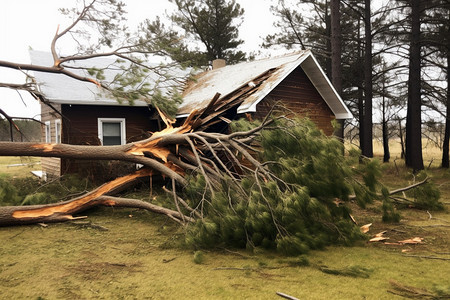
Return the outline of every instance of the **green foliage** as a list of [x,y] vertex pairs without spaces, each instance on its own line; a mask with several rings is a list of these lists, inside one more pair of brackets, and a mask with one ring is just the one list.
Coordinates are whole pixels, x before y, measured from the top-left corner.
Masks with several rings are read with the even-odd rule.
[[[342,144],[333,138],[326,137],[309,119],[287,124],[283,123],[276,124],[283,128],[262,131],[260,142],[262,147],[261,160],[271,162],[270,169],[280,180],[263,182],[252,176],[247,176],[241,180],[241,188],[232,188],[233,182],[229,179],[216,194],[213,200],[202,208],[206,217],[189,227],[186,239],[187,244],[196,247],[210,247],[222,245],[252,249],[259,248],[274,249],[285,255],[295,255],[306,253],[311,249],[320,249],[329,244],[338,243],[347,245],[364,237],[358,227],[353,224],[349,216],[349,209],[344,205],[336,206],[335,198],[346,200],[353,191],[355,186],[359,187],[360,192],[371,201],[374,194],[369,188],[353,181],[355,171],[342,154]],[[205,180],[200,176],[192,178],[185,191],[185,199],[202,199],[205,195]],[[375,187],[377,174],[376,164],[366,163],[370,166],[363,172]],[[240,120],[233,125],[235,130],[248,130],[250,124]]]
[[[219,58],[226,59],[230,64],[245,60],[245,53],[235,49],[244,42],[238,39],[238,28],[244,11],[235,0],[207,0],[203,1],[183,0],[171,0],[178,8],[178,12],[172,15],[172,21],[183,29],[189,37],[202,44],[207,49],[204,51],[194,50],[194,53],[202,57],[202,60],[207,62]],[[195,56],[188,53],[192,52],[185,45],[182,49],[184,54],[172,58],[189,57]],[[198,66],[206,66],[204,65],[195,65]]]
[[383,213],[382,220],[384,222],[391,222],[395,223],[399,222],[401,217],[399,213],[394,206],[391,200],[387,197],[383,199],[382,205],[382,209]]
[[0,174],[0,204],[1,206],[12,205],[18,201],[19,200],[18,191],[16,187],[10,183],[10,179],[9,177],[2,174]]
[[[433,182],[428,182],[420,186],[407,193],[407,195],[414,199],[414,206],[419,209],[436,210],[443,210],[444,208],[443,203],[439,202],[440,198],[440,191]],[[416,180],[420,181],[425,179],[428,176],[426,172],[423,171],[416,175]]]
[[[256,176],[252,173],[243,176],[238,187],[230,178],[223,181],[221,186],[216,186],[214,198],[206,187],[206,179],[199,175],[193,176],[184,191],[184,198],[189,200],[192,207],[201,207],[204,217],[188,228],[185,241],[190,247],[203,248],[220,246],[254,249],[272,249],[282,254],[290,256],[306,253],[311,249],[320,249],[331,244],[351,245],[355,241],[367,238],[350,219],[350,210],[345,203],[352,196],[362,208],[375,200],[382,200],[381,210],[383,214],[382,218],[384,222],[399,222],[400,215],[391,199],[388,189],[379,183],[382,167],[377,160],[364,159],[360,162],[360,153],[356,150],[350,150],[348,155],[343,155],[343,145],[337,139],[325,136],[310,120],[278,121],[262,131],[257,141],[260,147],[259,159],[267,165],[274,177],[271,181]],[[430,183],[408,193],[413,193],[418,207],[440,207],[438,190]],[[234,131],[246,131],[257,125],[240,119],[231,126]],[[347,276],[362,276],[359,269],[340,270]],[[420,174],[416,179],[423,180],[426,175]]]
[[53,200],[51,196],[48,194],[44,192],[38,192],[38,193],[27,195],[23,201],[22,201],[21,205],[30,205],[43,204],[50,203],[49,201]]
[[204,261],[204,253],[201,251],[195,251],[193,259],[193,262],[197,264],[202,264]]
[[73,175],[65,176],[59,180],[47,183],[38,181],[37,179],[29,177],[25,178],[12,178],[4,176],[0,176],[0,206],[13,205],[25,205],[46,204],[64,200],[84,191],[91,187],[87,178],[83,178]]

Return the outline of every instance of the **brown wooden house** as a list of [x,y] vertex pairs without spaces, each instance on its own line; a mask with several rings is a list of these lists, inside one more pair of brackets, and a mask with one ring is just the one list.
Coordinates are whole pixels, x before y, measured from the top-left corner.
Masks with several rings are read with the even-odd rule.
[[[224,122],[248,114],[258,117],[265,116],[274,103],[280,101],[288,108],[299,115],[310,117],[326,134],[331,135],[333,131],[331,124],[332,119],[350,119],[352,115],[337,93],[310,51],[306,50],[288,55],[215,68],[197,75],[195,80],[188,83],[183,92],[183,102],[179,108],[177,118],[184,118],[194,109],[200,110],[206,107],[217,92],[221,94],[220,101],[239,100],[227,118],[223,118]],[[147,103],[138,101],[133,106],[120,104],[100,91],[95,85],[77,81],[62,75],[41,73],[36,75],[36,80],[41,86],[41,91],[61,114],[56,113],[47,106],[42,104],[42,120],[46,125],[43,130],[43,141],[51,143],[63,142],[73,144],[110,145],[127,143],[142,138],[150,131],[159,130],[159,124],[154,111]],[[78,171],[87,165],[55,158],[43,158],[42,163],[43,171],[49,175],[58,176],[64,173]],[[38,64],[52,64],[51,55],[45,52],[31,51],[32,62]],[[106,63],[100,59],[97,63]]]

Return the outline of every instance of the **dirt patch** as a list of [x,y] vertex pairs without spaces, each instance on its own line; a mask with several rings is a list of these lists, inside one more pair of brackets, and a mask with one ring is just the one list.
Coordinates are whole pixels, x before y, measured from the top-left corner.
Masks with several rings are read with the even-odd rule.
[[134,263],[114,262],[99,262],[79,261],[76,265],[70,266],[66,268],[70,273],[76,274],[85,280],[103,280],[107,277],[113,279],[117,277],[127,276],[132,272],[141,272],[140,268],[142,268],[142,263],[138,262]]

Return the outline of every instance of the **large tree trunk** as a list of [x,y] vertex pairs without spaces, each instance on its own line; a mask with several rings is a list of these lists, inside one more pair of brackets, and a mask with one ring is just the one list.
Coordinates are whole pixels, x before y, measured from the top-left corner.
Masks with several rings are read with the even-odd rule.
[[166,215],[180,222],[185,221],[191,222],[192,218],[183,215],[182,213],[154,205],[150,203],[135,199],[124,199],[105,195],[112,192],[119,187],[131,182],[140,177],[150,176],[154,173],[146,168],[131,174],[117,179],[105,184],[94,190],[80,197],[66,201],[52,204],[23,206],[0,206],[0,226],[22,225],[26,224],[41,223],[60,222],[82,218],[72,216],[91,208],[97,206],[131,207],[145,209],[158,213]]
[[364,106],[364,124],[363,128],[364,132],[363,136],[362,155],[368,157],[373,157],[373,135],[372,100],[373,95],[372,86],[372,50],[371,15],[371,8],[370,4],[371,0],[365,0],[365,13],[364,17],[365,35],[365,49],[364,72],[365,105]]
[[384,154],[383,157],[383,162],[389,162],[390,158],[389,141],[389,137],[388,126],[386,116],[386,107],[385,98],[383,95],[382,108],[382,137]]
[[[338,94],[342,96],[342,69],[341,58],[342,52],[341,45],[342,33],[341,35],[340,14],[340,0],[330,0],[331,22],[331,81]],[[343,140],[344,134],[344,120],[338,120],[340,127],[335,133],[335,135]]]
[[421,128],[421,59],[420,52],[421,48],[420,43],[420,12],[421,0],[411,0],[411,29],[410,52],[409,68],[408,91],[407,117],[406,124],[406,153],[405,165],[416,171],[424,169],[422,153]]
[[363,54],[362,48],[361,29],[361,21],[362,20],[358,19],[358,42],[357,46],[358,58],[358,75],[356,79],[358,91],[357,94],[358,99],[359,131],[359,144],[361,151],[364,146],[364,132],[365,134],[364,125],[364,99],[363,82],[362,78],[364,78],[364,72],[363,67],[361,63]]
[[[193,221],[192,216],[201,218],[202,214],[189,206],[185,201],[178,196],[175,188],[185,186],[188,182],[186,174],[200,174],[204,178],[207,191],[213,198],[217,184],[226,180],[232,183],[235,189],[242,189],[238,177],[245,172],[249,172],[262,180],[274,180],[267,167],[255,159],[250,152],[253,148],[250,145],[262,129],[273,121],[264,120],[260,126],[247,131],[228,134],[210,133],[194,130],[202,127],[212,121],[214,116],[220,115],[215,102],[220,96],[216,95],[209,106],[201,113],[193,112],[180,127],[171,126],[174,122],[163,117],[167,124],[167,128],[154,134],[148,139],[129,144],[117,146],[85,146],[79,145],[19,143],[4,142],[0,143],[0,156],[32,156],[108,160],[121,160],[144,164],[144,168],[132,174],[115,179],[84,195],[68,201],[45,205],[0,207],[0,226],[27,224],[43,222],[59,222],[75,219],[73,215],[95,206],[105,205],[109,206],[141,208],[164,214],[181,224],[185,224]],[[171,180],[172,191],[167,191],[173,196],[176,211],[154,205],[140,200],[115,198],[110,195],[138,178],[146,176],[152,176],[157,174]],[[240,157],[245,158],[245,165],[240,163]],[[240,170],[238,175],[234,170]],[[216,104],[222,106],[223,102]]]
[[446,113],[445,130],[443,144],[442,165],[440,165],[444,168],[449,168],[449,152],[450,130],[450,89],[449,91],[450,84],[450,63],[449,65],[450,57],[450,49],[447,49],[447,62],[447,90]]

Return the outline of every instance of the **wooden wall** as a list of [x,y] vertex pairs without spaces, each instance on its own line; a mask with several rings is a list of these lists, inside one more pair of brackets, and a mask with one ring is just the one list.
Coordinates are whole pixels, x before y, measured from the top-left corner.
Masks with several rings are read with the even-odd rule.
[[335,118],[331,110],[311,82],[299,65],[288,77],[287,77],[267,96],[257,105],[257,111],[254,116],[257,118],[262,118],[266,116],[275,102],[281,101],[284,106],[298,115],[308,117],[321,129],[328,135],[332,135],[333,133],[331,122]]
[[[126,128],[126,138],[127,142],[137,141],[149,136],[149,131],[151,132],[159,130],[157,121],[150,118],[152,112],[146,107],[116,106],[67,105],[62,105],[62,113],[64,117],[62,126],[63,130],[62,139],[63,143],[85,145],[99,145],[98,132],[98,118],[125,118]],[[88,173],[102,181],[103,173],[101,177],[98,173],[108,172],[113,177],[118,174],[112,174],[114,169],[119,169],[124,168],[124,174],[129,166],[125,166],[122,164],[113,164],[105,162],[77,161],[64,159],[62,163],[62,173]],[[104,179],[110,179],[107,175]]]

